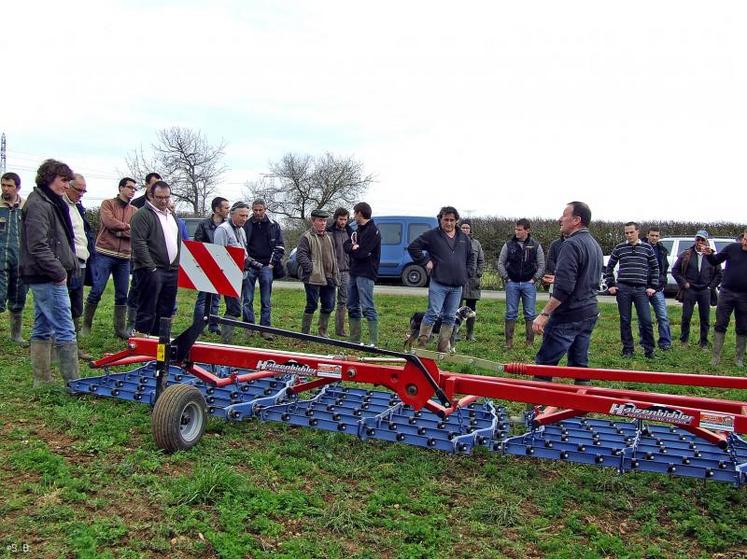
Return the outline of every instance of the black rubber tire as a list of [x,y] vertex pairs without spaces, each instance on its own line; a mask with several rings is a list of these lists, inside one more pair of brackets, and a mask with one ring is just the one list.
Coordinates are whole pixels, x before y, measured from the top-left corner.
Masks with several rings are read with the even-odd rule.
[[157,447],[169,453],[188,449],[197,444],[203,436],[207,422],[208,415],[206,402],[200,390],[193,386],[182,384],[174,384],[166,388],[157,401],[152,414],[152,431]]
[[426,271],[422,266],[415,264],[408,264],[403,270],[401,274],[401,280],[403,285],[409,287],[423,287],[427,284],[428,278]]

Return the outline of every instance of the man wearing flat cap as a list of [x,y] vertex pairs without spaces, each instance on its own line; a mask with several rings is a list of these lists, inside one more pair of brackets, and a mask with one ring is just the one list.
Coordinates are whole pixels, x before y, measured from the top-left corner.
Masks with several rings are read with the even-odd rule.
[[326,230],[326,224],[330,213],[321,209],[314,209],[310,215],[311,228],[301,236],[297,249],[297,258],[300,279],[303,281],[306,295],[306,305],[303,316],[301,332],[309,334],[314,313],[321,305],[318,326],[318,335],[324,337],[328,337],[328,330],[329,318],[335,307],[335,296],[339,273],[335,251],[331,237]]
[[706,257],[710,251],[708,240],[709,234],[704,230],[700,230],[696,233],[694,244],[680,255],[672,268],[672,274],[683,294],[682,299],[683,304],[680,341],[683,345],[689,342],[690,324],[696,302],[699,310],[700,326],[700,334],[699,343],[702,348],[708,347],[708,334],[710,323],[710,315],[711,289],[715,289],[721,282],[722,275],[721,266],[710,263]]

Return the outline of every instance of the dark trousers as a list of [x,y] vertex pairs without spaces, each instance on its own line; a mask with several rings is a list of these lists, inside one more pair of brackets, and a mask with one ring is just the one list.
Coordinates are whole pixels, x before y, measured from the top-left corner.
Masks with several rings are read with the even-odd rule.
[[464,299],[463,301],[466,306],[467,306],[474,311],[476,311],[476,304],[478,300],[479,299]]
[[137,280],[139,297],[137,303],[137,316],[134,330],[146,334],[159,335],[160,319],[164,317],[171,317],[175,306],[177,290],[177,270],[163,269],[159,268],[154,271],[143,268],[135,270],[134,275]]
[[336,295],[336,286],[332,283],[325,286],[312,285],[305,282],[304,286],[306,295],[306,306],[304,312],[308,314],[313,314],[316,310],[321,300],[320,314],[330,314],[334,310]]
[[[206,314],[211,315],[217,315],[218,313],[220,300],[220,295],[214,294],[209,294],[205,292],[198,292],[193,313],[193,321],[201,320]],[[218,327],[215,319],[209,319],[209,329],[212,331]],[[211,302],[210,307],[206,312],[206,304],[208,297],[210,295]]]
[[622,284],[618,284],[618,290],[616,296],[620,320],[620,335],[624,353],[632,353],[634,348],[634,341],[631,328],[632,312],[632,306],[635,306],[642,339],[642,345],[646,353],[653,352],[655,344],[652,321],[649,306],[649,302],[645,287]]
[[25,305],[26,298],[28,287],[24,284],[20,278],[19,269],[16,264],[11,263],[4,269],[0,270],[0,312],[4,312],[6,308],[6,300],[7,302],[7,308],[13,313],[18,313],[22,311]]
[[689,340],[690,328],[690,323],[696,302],[698,306],[700,324],[700,334],[699,343],[705,346],[708,342],[710,306],[710,292],[708,288],[698,289],[690,288],[685,290],[683,302],[680,342],[686,342]]
[[734,312],[736,325],[735,330],[737,335],[743,336],[747,334],[747,293],[743,292],[736,292],[722,287],[719,292],[719,297],[716,312],[716,323],[714,329],[717,332],[726,333],[732,312]]
[[71,314],[73,319],[76,319],[82,316],[83,311],[84,287],[82,284],[78,287],[68,289],[71,307]]
[[[588,368],[588,352],[592,333],[598,319],[598,315],[578,321],[559,323],[551,317],[546,325],[542,339],[542,344],[535,358],[535,363],[541,365],[558,365],[561,359],[567,354],[567,366]],[[536,376],[533,380],[552,381],[552,377],[542,376]],[[586,380],[578,379],[582,382]]]

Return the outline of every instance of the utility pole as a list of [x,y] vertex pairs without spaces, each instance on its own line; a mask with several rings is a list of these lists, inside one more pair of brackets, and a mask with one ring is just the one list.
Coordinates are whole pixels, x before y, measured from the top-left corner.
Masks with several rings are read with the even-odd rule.
[[4,132],[0,138],[0,174],[4,174],[6,171],[6,136]]

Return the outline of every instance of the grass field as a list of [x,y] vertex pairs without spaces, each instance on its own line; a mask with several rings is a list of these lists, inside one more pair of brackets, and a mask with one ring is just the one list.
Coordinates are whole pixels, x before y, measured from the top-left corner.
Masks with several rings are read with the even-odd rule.
[[[58,374],[56,389],[33,392],[28,351],[9,343],[6,316],[0,329],[0,557],[69,557],[376,558],[620,557],[747,558],[747,491],[719,483],[645,474],[619,476],[610,469],[496,455],[485,452],[458,456],[382,442],[361,442],[354,437],[255,421],[230,424],[211,419],[201,444],[189,451],[167,456],[154,447],[148,406],[64,394]],[[679,347],[648,362],[640,351],[632,362],[621,360],[616,307],[605,304],[592,342],[591,365],[700,373],[712,372],[707,353],[695,346]],[[502,349],[504,303],[491,301],[478,304],[477,342],[460,344],[460,352],[500,361],[532,361],[536,349],[519,342],[511,353]],[[423,310],[425,298],[377,296],[382,346],[399,350],[411,312]],[[275,289],[273,323],[280,328],[299,329],[303,297],[301,290]],[[111,306],[102,304],[96,317],[94,334],[81,345],[96,356],[125,347],[112,336]],[[193,293],[182,291],[175,331],[185,328],[192,312]],[[741,374],[733,368],[733,332],[728,336],[720,374]],[[679,392],[745,400],[744,393],[684,388]],[[679,333],[679,307],[670,308],[674,333]],[[283,348],[283,339],[268,343],[254,337],[253,343]],[[24,334],[28,337],[32,312],[29,304]],[[85,368],[83,376],[99,374]]]

